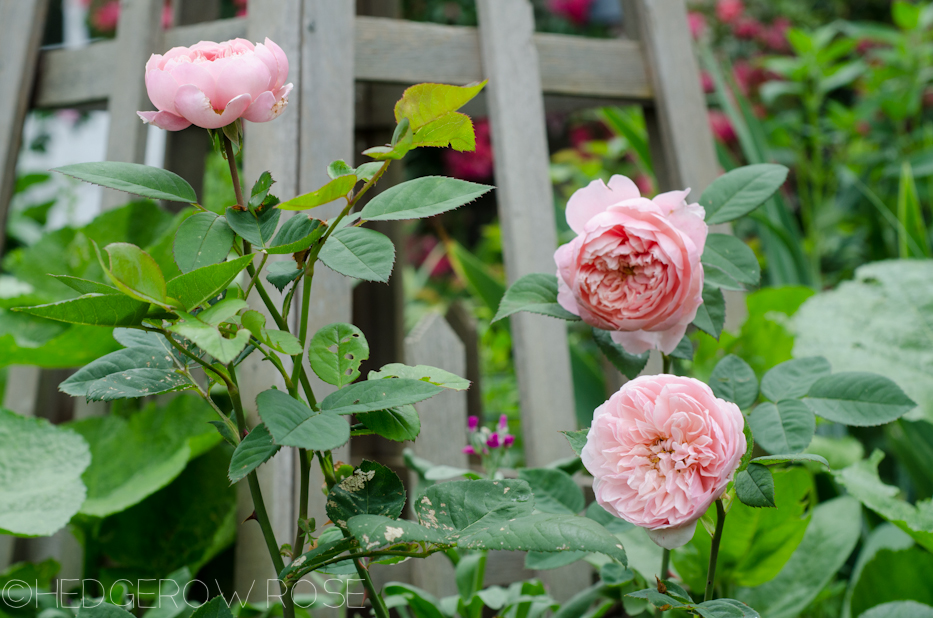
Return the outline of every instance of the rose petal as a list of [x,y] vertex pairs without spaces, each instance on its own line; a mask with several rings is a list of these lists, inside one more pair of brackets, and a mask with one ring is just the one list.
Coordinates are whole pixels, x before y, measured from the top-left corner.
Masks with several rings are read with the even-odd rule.
[[287,95],[292,90],[293,84],[289,84],[280,91],[278,99],[272,92],[267,91],[261,94],[251,105],[247,111],[243,114],[243,118],[252,122],[266,122],[274,119],[280,115],[284,110],[288,103]]
[[148,95],[153,104],[158,110],[169,112],[175,114],[174,100],[179,84],[170,73],[157,69],[146,72],[145,81]]
[[566,209],[566,217],[568,225],[578,234],[582,233],[588,221],[598,214],[604,211],[611,205],[621,201],[640,197],[637,187],[632,181],[623,176],[616,175],[611,178],[609,187],[600,179],[595,180],[585,187],[575,192],[568,201]]
[[666,528],[646,529],[648,536],[658,545],[663,548],[670,550],[684,546],[693,538],[697,523],[694,519],[691,523]]
[[[216,82],[208,70],[201,64],[184,63],[176,66],[171,71],[171,75],[179,85],[187,84],[191,84],[197,87],[213,104],[217,105],[216,96]],[[219,108],[223,108],[223,105],[218,105]]]
[[213,129],[222,127],[233,122],[244,113],[252,101],[250,95],[244,94],[232,99],[221,113],[217,112],[212,106],[206,95],[195,86],[187,83],[179,88],[175,101],[175,106],[179,113],[192,123],[202,128]]
[[267,37],[264,42],[264,45],[274,54],[278,67],[278,74],[275,83],[275,88],[279,88],[283,86],[288,78],[289,68],[289,62],[287,56],[281,48]]
[[144,112],[137,112],[138,116],[147,124],[151,124],[167,131],[176,131],[184,129],[191,125],[191,122],[184,118],[171,113],[163,111],[159,112],[149,111]]
[[215,106],[226,106],[229,101],[243,94],[249,94],[251,99],[259,97],[268,87],[271,77],[269,70],[261,60],[253,55],[245,55],[228,59],[216,80],[216,97],[211,99]]

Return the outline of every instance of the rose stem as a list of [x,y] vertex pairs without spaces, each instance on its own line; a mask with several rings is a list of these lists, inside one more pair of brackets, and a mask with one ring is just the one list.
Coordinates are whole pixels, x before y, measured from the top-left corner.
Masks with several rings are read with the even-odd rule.
[[672,372],[673,362],[673,358],[666,354],[662,354],[663,363],[662,368],[662,374],[669,374]]
[[232,143],[230,139],[225,135],[223,136],[226,156],[230,170],[236,198],[238,206],[246,208],[246,205],[243,196]]
[[[667,578],[667,576],[669,569],[669,564],[670,560],[671,550],[664,548],[662,555],[662,561],[660,575],[659,579],[663,580]],[[655,615],[658,618],[662,617],[662,611],[659,609],[657,609]]]
[[706,588],[704,596],[704,602],[710,600],[713,596],[715,577],[719,548],[724,526],[724,522],[726,514],[721,500],[716,500],[717,514],[717,522],[715,532],[712,541]]

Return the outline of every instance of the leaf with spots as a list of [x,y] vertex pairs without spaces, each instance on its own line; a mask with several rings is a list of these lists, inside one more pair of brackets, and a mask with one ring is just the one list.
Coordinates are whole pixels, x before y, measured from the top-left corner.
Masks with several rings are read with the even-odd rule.
[[350,475],[332,488],[326,499],[326,512],[331,521],[344,528],[351,517],[364,514],[380,515],[393,519],[398,519],[402,512],[406,497],[404,486],[398,476],[390,469],[375,462],[364,460]]
[[391,519],[385,516],[365,514],[352,517],[348,520],[347,525],[350,534],[357,539],[362,550],[369,551],[399,543],[429,543],[443,545],[449,543],[445,536],[435,530],[422,526],[415,522],[404,520]]
[[369,347],[363,332],[354,325],[345,323],[335,323],[323,327],[315,333],[309,344],[308,357],[312,369],[324,382],[340,387],[355,381],[360,375],[359,368],[362,362],[369,358]]

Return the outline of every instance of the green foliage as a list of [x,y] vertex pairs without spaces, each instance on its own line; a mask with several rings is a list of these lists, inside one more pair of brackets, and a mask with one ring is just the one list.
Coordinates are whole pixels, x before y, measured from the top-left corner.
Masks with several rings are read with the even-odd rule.
[[313,371],[325,382],[341,387],[356,380],[360,376],[359,368],[361,363],[369,358],[369,347],[363,332],[352,324],[336,323],[320,328],[311,339],[308,350],[308,360]]
[[780,401],[776,404],[766,402],[759,405],[748,416],[747,421],[754,433],[756,443],[771,453],[799,453],[808,447],[815,432],[816,425],[814,415],[804,403],[798,400],[792,399]]
[[348,442],[350,435],[349,424],[332,411],[316,412],[305,404],[282,391],[274,390],[265,390],[257,396],[256,403],[259,414],[277,445],[293,446],[310,450],[326,451],[337,448]]
[[763,377],[761,383],[761,391],[763,396],[773,402],[778,402],[784,399],[795,399],[805,396],[815,382],[825,376],[830,375],[831,369],[829,362],[823,357],[816,356],[795,359],[784,362],[768,371]]
[[933,607],[913,601],[901,601],[897,602],[892,602],[877,606],[862,614],[862,618],[933,618]]
[[288,332],[275,329],[265,329],[266,320],[265,316],[254,310],[247,310],[241,317],[241,323],[257,340],[278,352],[293,356],[302,354],[303,349],[298,338]]
[[700,260],[704,266],[705,283],[714,286],[725,289],[744,290],[748,286],[757,286],[760,279],[760,268],[757,259],[751,249],[741,240],[729,234],[710,233],[707,238],[705,248]]
[[585,428],[574,431],[563,431],[561,432],[567,439],[574,452],[579,456],[582,450],[585,446],[589,428]]
[[297,267],[296,263],[290,260],[285,260],[281,261],[273,262],[267,267],[267,273],[266,277],[269,282],[281,292],[291,282],[297,279],[302,272],[302,269]]
[[706,209],[706,222],[710,225],[725,223],[746,215],[766,201],[783,185],[789,170],[782,165],[768,164],[758,164],[746,166],[730,171],[714,180],[704,191],[698,203]]
[[[193,460],[175,480],[133,507],[104,520],[100,531],[101,550],[111,559],[128,568],[132,568],[156,577],[163,577],[174,570],[187,566],[195,571],[234,542],[237,527],[236,510],[236,490],[225,482],[231,447],[221,444]],[[170,591],[170,586],[163,586],[163,590]],[[189,580],[185,579],[181,585],[185,586]]]
[[875,451],[870,458],[856,463],[835,473],[836,480],[845,487],[849,493],[867,507],[908,534],[920,545],[933,552],[933,526],[930,522],[933,511],[933,504],[928,500],[912,505],[897,497],[899,493],[897,488],[883,483],[878,475],[878,466],[884,455],[879,451]]
[[703,302],[698,309],[693,325],[717,340],[719,339],[725,322],[725,300],[722,291],[717,287],[710,285],[704,285],[702,296]]
[[200,212],[194,214],[181,223],[174,237],[173,252],[175,262],[184,274],[201,267],[222,262],[226,259],[233,245],[235,234],[228,224],[225,218],[210,212]]
[[84,439],[73,431],[53,425],[44,419],[27,418],[0,407],[0,532],[24,536],[48,536],[63,528],[83,504],[87,491],[80,477],[91,462],[90,452]]
[[350,517],[346,524],[351,535],[360,541],[361,547],[366,551],[402,543],[418,542],[438,544],[442,545],[447,544],[447,539],[440,533],[411,521],[397,519],[375,514],[361,514]]
[[885,548],[879,549],[862,567],[851,598],[851,615],[860,616],[868,609],[888,602],[902,600],[912,600],[929,606],[933,604],[933,593],[928,584],[933,574],[933,555],[917,546],[896,550]]
[[95,244],[95,249],[101,262],[101,266],[110,280],[121,292],[137,300],[167,308],[169,303],[165,279],[158,264],[150,255],[138,247],[129,243],[112,243],[103,248],[109,259],[106,264]]
[[776,507],[774,495],[774,481],[771,471],[765,466],[750,462],[746,469],[737,474],[735,480],[736,497],[746,505],[757,508],[766,507]]
[[556,276],[535,273],[523,276],[509,287],[502,299],[495,316],[493,322],[500,320],[519,311],[525,311],[577,322],[580,318],[566,310],[557,302],[558,284]]
[[74,299],[30,307],[17,307],[12,310],[41,318],[75,324],[81,324],[93,326],[134,326],[139,324],[149,311],[149,304],[120,294],[103,294],[91,293]]
[[415,219],[431,217],[454,209],[469,203],[491,190],[493,187],[445,177],[427,176],[408,181],[392,187],[380,193],[368,202],[361,212],[361,219],[370,221]]
[[815,414],[829,420],[849,425],[862,426],[880,425],[896,419],[917,406],[894,382],[882,376],[863,372],[845,372],[822,377],[812,385],[803,401]]
[[364,413],[356,415],[357,420],[374,433],[387,439],[395,441],[404,441],[415,440],[420,433],[421,425],[420,418],[413,405],[403,405],[383,410]]
[[416,403],[442,392],[443,388],[420,380],[400,378],[385,380],[369,380],[351,384],[327,396],[320,404],[322,411],[342,415],[376,411]]
[[519,478],[528,482],[534,496],[536,510],[546,513],[561,514],[578,514],[584,509],[585,502],[582,490],[569,474],[558,469],[548,468],[527,468],[519,470]]
[[900,258],[928,258],[933,257],[923,216],[915,182],[910,164],[905,160],[902,164],[897,203],[898,223],[898,253]]
[[179,312],[180,320],[167,329],[185,337],[223,364],[231,363],[246,346],[250,337],[250,331],[245,328],[237,330],[232,337],[228,337],[220,330],[219,326],[231,319],[240,311],[246,307],[246,302],[238,299],[226,299],[201,312],[196,316]]
[[189,271],[167,282],[166,286],[168,296],[172,299],[177,300],[186,311],[191,311],[213,299],[224,291],[253,259],[253,255],[244,255],[233,260],[205,266]]
[[113,415],[83,419],[66,425],[87,440],[91,453],[91,464],[83,474],[82,479],[87,487],[87,498],[81,506],[80,513],[95,517],[105,517],[127,509],[168,484],[182,472],[189,461],[216,445],[221,436],[206,422],[214,417],[210,408],[197,397],[179,395],[163,408],[151,404],[128,419]]
[[197,197],[192,187],[178,175],[166,170],[138,164],[106,161],[102,162],[82,163],[59,167],[52,170],[87,182],[135,194],[152,199],[193,203],[197,202]]
[[894,380],[910,399],[917,402],[918,409],[908,415],[911,420],[925,419],[933,422],[933,382],[928,378],[933,370],[933,360],[926,352],[933,344],[933,337],[929,330],[933,299],[929,283],[933,276],[933,260],[876,262],[859,268],[853,281],[840,284],[835,290],[824,292],[807,301],[792,321],[797,334],[793,352],[798,357],[821,355],[828,359],[836,371],[870,371]]
[[266,248],[266,252],[270,254],[289,254],[306,250],[316,243],[326,231],[326,225],[318,219],[303,215],[294,215],[285,222],[271,242],[271,246]]
[[758,381],[753,370],[745,361],[738,357],[730,354],[723,358],[715,367],[709,381],[709,385],[717,397],[736,403],[739,407],[744,409],[750,407],[757,400],[758,392]]
[[318,190],[298,196],[276,206],[279,210],[304,210],[327,204],[344,197],[351,191],[357,182],[357,176],[351,173],[334,178]]
[[[460,87],[442,84],[418,84],[407,89],[400,100],[396,103],[394,111],[396,121],[400,123],[404,118],[410,122],[411,130],[417,134],[422,127],[430,128],[433,123],[436,127],[439,121],[448,121],[463,115],[455,113],[461,107],[472,99],[480,92],[487,82],[482,82]],[[452,143],[455,149],[463,149]]]
[[246,241],[259,248],[264,248],[272,242],[281,214],[280,208],[265,207],[254,212],[239,210],[232,208],[226,208],[226,222],[232,230]]
[[228,477],[231,483],[235,483],[241,480],[268,460],[278,452],[280,446],[274,443],[272,436],[264,424],[260,423],[238,444],[229,462]]
[[400,516],[405,503],[405,490],[399,477],[388,468],[375,462],[364,460],[348,477],[333,487],[328,495],[326,511],[329,518],[340,527],[346,528],[350,519],[358,514],[379,515],[395,520]]
[[649,353],[644,353],[636,355],[628,353],[621,345],[614,342],[611,337],[611,333],[599,329],[593,328],[593,338],[600,350],[611,363],[625,376],[630,379],[633,379],[642,372],[648,361]]
[[395,248],[391,240],[380,232],[366,228],[346,227],[333,232],[325,243],[318,256],[321,262],[333,270],[346,276],[371,281],[388,282],[395,259]]
[[421,380],[449,390],[462,391],[470,388],[470,381],[466,379],[441,369],[424,365],[410,366],[398,363],[391,363],[384,366],[379,370],[369,372],[368,380],[392,378],[400,378]]

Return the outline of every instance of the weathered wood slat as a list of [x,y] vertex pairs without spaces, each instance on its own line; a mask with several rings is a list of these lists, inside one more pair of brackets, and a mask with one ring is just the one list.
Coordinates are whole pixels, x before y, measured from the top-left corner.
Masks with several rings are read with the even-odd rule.
[[[553,253],[557,245],[543,99],[533,34],[534,26],[532,7],[528,0],[477,0],[484,75],[490,80],[486,93],[495,159],[495,177],[507,277],[510,283],[527,274],[554,271]],[[529,467],[542,466],[573,453],[559,431],[576,428],[573,391],[566,327],[563,321],[538,315],[523,313],[511,317],[515,367],[518,380],[526,461]],[[585,568],[566,568],[542,573],[541,577],[556,598],[566,600],[588,585],[589,575]]]
[[3,52],[0,56],[0,253],[2,253],[5,237],[5,225],[8,205],[13,193],[16,165],[20,147],[23,125],[28,108],[29,96],[32,84],[49,0],[0,0],[0,38],[3,42]]
[[[461,450],[467,443],[467,392],[447,391],[416,405],[421,421],[421,433],[412,448],[420,456],[435,463],[464,468],[468,466],[467,456]],[[405,361],[412,366],[422,364],[441,368],[462,377],[466,374],[466,352],[463,344],[441,314],[433,313],[422,319],[405,341]],[[454,575],[454,569],[445,555],[436,555],[424,560],[416,560],[412,565],[413,583],[439,597],[456,594],[457,590]],[[412,486],[417,481],[416,476],[412,473]]]
[[[483,79],[477,30],[473,28],[448,26],[383,18],[361,16],[356,18],[353,39],[356,60],[354,76],[357,80],[409,84],[428,81],[462,84]],[[539,56],[542,87],[545,93],[629,100],[650,100],[652,90],[643,62],[642,48],[635,42],[624,39],[589,39],[569,35],[535,34],[533,40]],[[104,100],[111,90],[114,76],[107,68],[113,64],[115,42],[97,42],[81,50],[43,50],[34,103],[35,107],[60,107]],[[165,48],[181,45],[190,45],[200,40],[223,40],[246,35],[246,19],[229,19],[174,28],[165,34]]]

